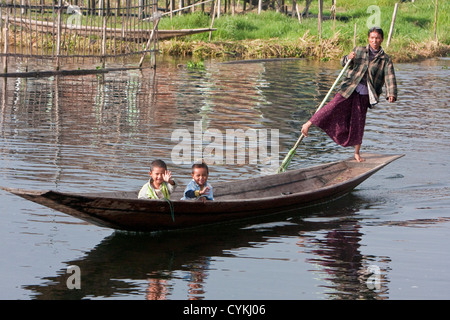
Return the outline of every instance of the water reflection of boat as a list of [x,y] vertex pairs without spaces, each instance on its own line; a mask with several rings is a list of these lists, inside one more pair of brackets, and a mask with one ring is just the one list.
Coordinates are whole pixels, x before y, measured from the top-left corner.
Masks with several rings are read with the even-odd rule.
[[[136,191],[74,194],[54,191],[32,191],[9,188],[3,189],[29,200],[98,225],[117,229],[133,231],[155,231],[187,228],[283,212],[335,199],[348,193],[373,174],[402,155],[389,155],[367,154],[365,162],[359,163],[353,160],[346,160],[290,171],[283,173],[236,181],[226,182],[214,185],[216,200],[207,202],[174,200],[169,202],[162,200],[138,200]],[[181,194],[174,194],[171,199],[180,199]]]
[[[365,258],[357,247],[353,257],[339,254],[349,250],[347,243],[352,243],[350,250],[355,250],[354,243],[361,241],[362,234],[350,233],[340,245],[335,244],[326,251],[328,243],[317,241],[310,233],[348,229],[359,222],[351,216],[368,203],[369,199],[350,194],[335,201],[331,211],[329,204],[319,205],[312,210],[301,209],[275,216],[269,216],[258,218],[255,225],[242,220],[226,225],[215,225],[194,233],[190,230],[155,234],[147,233],[113,232],[83,256],[64,262],[65,268],[58,270],[55,274],[43,276],[41,284],[24,285],[23,288],[30,291],[32,299],[46,300],[61,299],[70,300],[77,299],[140,298],[144,296],[148,300],[178,299],[201,300],[208,294],[208,284],[211,278],[211,270],[217,267],[216,263],[224,258],[239,257],[246,248],[262,248],[270,245],[275,236],[293,238],[299,240],[289,249],[294,251],[291,263],[303,263],[303,259],[298,259],[299,251],[311,254],[319,260],[332,254],[352,261],[361,260],[361,264],[353,263],[350,269],[344,269],[339,266],[350,267],[346,260],[337,259],[334,265],[329,265],[327,271],[339,268],[339,272],[328,275],[330,281],[337,283],[336,290],[330,290],[334,298],[337,294],[344,298],[353,292],[366,292],[366,299],[377,298],[377,293],[367,289],[365,282],[352,282],[354,286],[338,287],[340,281],[349,281],[346,272],[353,274],[357,268],[363,269]],[[67,283],[70,274],[65,271],[68,266],[78,266],[81,271],[81,288],[77,290],[68,290]],[[321,219],[303,219],[306,213],[313,216],[320,215]],[[278,299],[279,295],[270,292],[272,299]],[[299,280],[300,274],[296,273],[293,283]],[[298,290],[296,286],[293,298],[298,297]],[[316,262],[312,262],[312,268],[316,267]],[[273,278],[274,284],[279,280]],[[322,275],[324,270],[318,270]]]

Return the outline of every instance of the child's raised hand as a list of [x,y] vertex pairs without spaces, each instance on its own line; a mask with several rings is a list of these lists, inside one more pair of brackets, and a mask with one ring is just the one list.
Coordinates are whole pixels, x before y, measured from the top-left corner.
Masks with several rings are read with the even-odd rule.
[[168,183],[170,182],[172,176],[170,171],[166,170],[166,171],[163,175],[163,180]]
[[199,194],[203,195],[205,194],[209,194],[210,187],[208,186],[204,188],[205,189],[199,191]]

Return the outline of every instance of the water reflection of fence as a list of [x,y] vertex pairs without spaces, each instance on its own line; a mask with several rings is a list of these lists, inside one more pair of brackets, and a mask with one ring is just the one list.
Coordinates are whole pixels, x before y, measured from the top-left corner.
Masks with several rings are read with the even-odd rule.
[[9,0],[0,3],[0,21],[2,28],[0,35],[0,41],[2,50],[4,73],[7,69],[7,57],[13,56],[26,58],[31,57],[56,59],[57,63],[56,69],[59,69],[59,59],[66,57],[94,57],[103,58],[148,53],[155,49],[157,38],[151,35],[157,31],[157,19],[153,19],[157,4],[155,0],[118,0],[113,3],[109,0],[100,0],[96,6],[96,0],[71,0],[70,3],[64,0]]

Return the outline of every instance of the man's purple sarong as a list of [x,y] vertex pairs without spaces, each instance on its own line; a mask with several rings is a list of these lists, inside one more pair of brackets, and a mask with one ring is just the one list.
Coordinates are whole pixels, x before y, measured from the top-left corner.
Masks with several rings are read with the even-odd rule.
[[345,147],[358,145],[362,143],[366,118],[367,109],[369,105],[369,95],[360,95],[355,90],[347,100],[338,93],[335,96],[331,101],[314,114],[310,120],[314,125],[320,128],[324,131],[338,144]]

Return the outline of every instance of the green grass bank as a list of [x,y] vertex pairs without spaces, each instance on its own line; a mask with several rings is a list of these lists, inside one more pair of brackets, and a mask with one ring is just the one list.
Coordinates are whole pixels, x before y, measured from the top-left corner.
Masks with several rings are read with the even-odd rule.
[[[256,9],[250,12],[231,14],[221,14],[219,19],[215,19],[213,27],[218,29],[212,32],[211,41],[209,41],[209,32],[160,42],[160,48],[163,54],[178,56],[192,56],[193,60],[199,60],[210,57],[219,58],[237,57],[242,59],[304,57],[326,60],[338,59],[344,54],[350,52],[354,45],[366,45],[368,25],[378,23],[383,28],[385,35],[383,46],[386,52],[397,62],[413,61],[436,56],[448,56],[450,51],[450,29],[449,24],[450,2],[438,0],[436,16],[435,8],[436,0],[420,0],[399,2],[394,29],[389,46],[386,47],[396,0],[355,0],[337,1],[335,20],[331,15],[332,0],[324,0],[323,16],[320,37],[318,27],[318,1],[311,3],[308,17],[302,17],[301,23],[297,16],[292,17],[290,13],[284,14],[271,9],[257,14]],[[159,29],[205,28],[212,24],[209,14],[194,12],[188,14],[165,17],[159,23]],[[305,2],[299,2],[300,12],[304,9]],[[292,4],[287,3],[287,8],[292,8]]]

